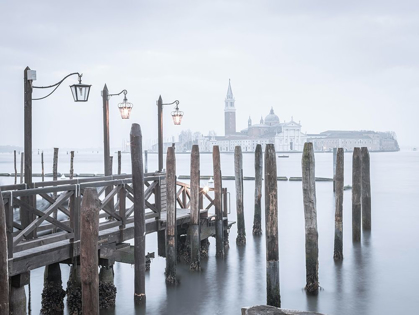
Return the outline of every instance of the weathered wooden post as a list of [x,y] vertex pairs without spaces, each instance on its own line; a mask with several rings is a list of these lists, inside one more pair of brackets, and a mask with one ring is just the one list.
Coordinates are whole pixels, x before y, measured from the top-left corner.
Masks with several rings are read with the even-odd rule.
[[306,286],[305,288],[307,292],[312,293],[317,292],[319,287],[318,278],[318,268],[319,264],[318,259],[318,241],[317,220],[316,199],[315,176],[315,160],[313,148],[313,144],[309,142],[305,143],[302,159],[302,182],[304,206],[305,226],[305,238],[306,260]]
[[53,161],[53,181],[57,181],[58,177],[57,171],[58,167],[58,154],[59,148],[54,148]]
[[113,156],[109,156],[109,162],[110,160],[109,165],[109,173],[110,171],[109,175],[113,175]]
[[74,151],[70,151],[70,179],[73,179],[74,175]]
[[17,182],[17,163],[16,154],[16,150],[14,150],[14,183],[16,186]]
[[228,216],[228,195],[227,188],[222,188],[222,205],[223,209],[224,225],[224,245],[225,249],[228,249],[229,247],[229,235]]
[[262,187],[262,183],[263,161],[263,156],[261,144],[257,144],[255,154],[255,201],[254,210],[253,233],[255,235],[262,235],[261,218],[261,207]]
[[21,161],[20,176],[20,181],[21,185],[23,183],[24,167],[24,152],[21,152]]
[[96,189],[89,188],[85,188],[83,196],[81,214],[81,229],[80,252],[80,262],[81,268],[80,272],[82,287],[82,306],[83,314],[99,314],[99,286],[98,263],[98,242],[99,220],[99,215],[100,205]]
[[0,295],[0,315],[9,315],[9,286],[8,263],[8,242],[7,238],[6,215],[5,208],[0,189],[0,282],[1,286]]
[[359,242],[361,239],[361,180],[362,182],[361,175],[361,151],[359,147],[355,147],[353,153],[352,178],[352,238],[354,242]]
[[145,158],[145,168],[144,172],[147,173],[148,173],[148,150],[145,150],[144,154]]
[[131,149],[132,175],[132,179],[134,195],[134,251],[135,273],[135,290],[134,295],[136,303],[142,303],[146,301],[145,288],[145,209],[144,186],[144,178],[142,154],[142,136],[141,129],[139,124],[133,123],[131,129],[130,137]]
[[216,257],[224,257],[224,232],[223,219],[222,202],[221,197],[222,199],[222,179],[221,172],[220,157],[219,146],[213,146],[213,161],[214,183],[214,203],[216,218]]
[[190,239],[191,255],[191,260],[190,269],[200,271],[200,249],[201,245],[200,236],[200,209],[199,205],[200,201],[200,163],[199,146],[193,144],[191,154],[191,168],[190,191],[190,210],[191,218],[189,230]]
[[265,150],[265,219],[266,241],[266,264],[267,298],[267,304],[272,306],[281,307],[279,275],[279,244],[278,221],[277,181],[277,175],[276,156],[275,149],[273,144],[267,144]]
[[234,162],[235,168],[235,178],[236,198],[237,224],[237,232],[238,234],[235,242],[239,245],[246,245],[245,221],[244,217],[243,196],[243,170],[242,153],[241,146],[236,146],[235,149],[235,164]]
[[367,147],[361,147],[361,151],[362,171],[361,169],[362,185],[362,226],[363,230],[371,230],[371,196],[370,173],[370,157],[369,152]]
[[44,154],[42,150],[41,155],[41,168],[42,182],[44,181],[44,173],[45,175],[44,170]]
[[343,260],[343,204],[344,182],[344,152],[342,147],[337,150],[335,182],[335,227],[334,250],[334,256],[333,256],[335,260]]
[[42,305],[41,314],[46,314],[50,315],[54,314],[63,314],[64,307],[64,303],[63,301],[66,293],[62,288],[62,282],[61,271],[59,263],[55,263],[45,267],[44,276],[44,286],[42,294],[42,299],[41,303]]
[[121,161],[122,163],[121,158],[121,151],[118,151],[118,175],[122,174],[121,173]]
[[333,148],[333,192],[337,191],[336,190],[336,178],[335,180],[336,175],[337,159],[337,150],[338,150],[337,148]]
[[166,283],[171,284],[175,284],[177,281],[176,272],[177,256],[176,239],[177,235],[176,216],[176,161],[174,149],[173,147],[168,147],[167,151],[166,166],[166,172],[167,210],[166,235],[166,268],[165,272],[166,278]]

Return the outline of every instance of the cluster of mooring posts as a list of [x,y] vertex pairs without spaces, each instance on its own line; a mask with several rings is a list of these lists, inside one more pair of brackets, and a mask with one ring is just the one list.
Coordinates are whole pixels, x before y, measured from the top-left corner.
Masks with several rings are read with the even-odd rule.
[[[146,299],[145,274],[150,265],[150,259],[155,253],[145,253],[145,242],[146,234],[158,232],[158,250],[166,259],[166,281],[169,285],[178,283],[176,272],[177,256],[190,264],[190,269],[200,271],[201,259],[208,256],[209,237],[215,236],[217,246],[216,255],[221,258],[228,243],[228,233],[232,223],[228,221],[227,189],[222,187],[219,148],[214,146],[214,188],[200,188],[199,153],[198,146],[194,146],[191,155],[191,184],[176,181],[176,164],[174,148],[168,148],[166,172],[144,173],[141,129],[138,124],[133,124],[131,131],[131,153],[132,175],[121,174],[121,156],[118,152],[118,175],[90,178],[74,179],[74,151],[70,155],[70,169],[69,178],[58,180],[58,148],[54,148],[53,181],[36,182],[29,188],[24,184],[0,186],[0,281],[2,288],[0,295],[0,314],[26,314],[28,308],[24,285],[30,285],[30,270],[45,266],[44,287],[42,294],[42,314],[62,314],[64,307],[63,301],[66,294],[69,314],[98,314],[100,309],[115,307],[116,291],[113,266],[115,262],[134,264],[134,299],[136,303],[144,303]],[[63,290],[60,263],[71,264],[66,290]],[[134,246],[125,242],[134,238]],[[213,208],[215,213],[208,213]],[[209,196],[214,191],[214,197]]]
[[[45,266],[44,289],[42,295],[42,314],[53,314],[62,313],[64,306],[63,299],[66,294],[70,314],[97,314],[100,309],[114,307],[116,294],[113,266],[115,262],[134,264],[134,299],[136,303],[144,303],[146,299],[145,273],[149,266],[149,258],[155,254],[145,253],[145,241],[146,235],[157,231],[159,255],[166,257],[166,284],[178,284],[176,269],[178,261],[189,263],[192,271],[201,271],[201,259],[208,256],[208,236],[216,237],[216,257],[224,257],[229,244],[228,239],[229,229],[234,222],[228,222],[227,189],[222,187],[222,178],[219,146],[213,146],[213,166],[214,188],[200,187],[200,158],[198,145],[194,145],[191,152],[191,164],[190,185],[177,181],[175,148],[170,146],[167,151],[166,172],[144,173],[141,129],[138,124],[133,124],[130,132],[132,175],[121,174],[121,155],[118,151],[118,175],[95,178],[74,179],[74,151],[71,151],[69,179],[57,181],[58,149],[54,148],[53,181],[36,183],[29,189],[23,184],[16,184],[17,175],[15,171],[15,185],[0,186],[0,282],[2,286],[0,293],[0,314],[26,314],[26,299],[24,286],[30,283],[30,270]],[[277,168],[274,144],[267,144],[263,155],[261,145],[257,145],[255,153],[255,187],[253,236],[262,235],[262,179],[264,163],[264,173],[267,305],[281,307],[280,289]],[[319,289],[318,267],[318,239],[315,176],[315,161],[312,143],[306,143],[302,156],[302,186],[305,223],[306,279],[305,289],[309,293],[316,293]],[[361,240],[361,222],[363,230],[371,230],[370,158],[367,148],[355,148],[353,155],[352,198],[352,236],[354,243]],[[344,155],[343,148],[333,150],[333,189],[335,193],[335,239],[333,256],[335,260],[343,260],[343,225]],[[237,246],[246,246],[243,194],[243,167],[241,146],[235,148],[234,161],[237,221]],[[71,264],[71,269],[66,292],[62,287],[60,263]],[[134,246],[124,242],[134,238]],[[209,208],[214,208],[214,214],[209,214]],[[213,199],[209,194],[209,190],[214,192]]]

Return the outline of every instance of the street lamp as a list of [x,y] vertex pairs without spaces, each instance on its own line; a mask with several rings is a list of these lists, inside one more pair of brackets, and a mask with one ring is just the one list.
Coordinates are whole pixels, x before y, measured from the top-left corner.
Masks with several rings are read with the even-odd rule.
[[[25,165],[24,169],[25,183],[27,188],[32,188],[32,100],[41,100],[46,98],[53,94],[62,83],[69,77],[77,74],[79,79],[79,84],[75,84],[70,87],[73,94],[74,102],[86,102],[88,99],[91,85],[86,85],[81,83],[82,74],[76,72],[69,74],[55,84],[47,86],[33,86],[32,82],[36,80],[36,71],[26,67],[24,71],[24,139]],[[38,98],[32,98],[33,89],[47,89],[49,88],[54,88],[51,92],[45,96]],[[25,211],[21,219],[23,227],[26,227],[31,221],[32,214],[28,211]],[[27,197],[26,201],[31,207],[35,206],[33,198]],[[29,236],[30,239],[33,236]]]
[[[69,77],[74,75],[78,75],[79,83],[70,86],[73,96],[75,102],[84,102],[88,101],[91,85],[82,84],[81,82],[82,74],[76,72],[69,74],[55,84],[47,86],[33,86],[32,83],[36,78],[36,71],[27,67],[24,71],[24,141],[25,163],[25,182],[30,189],[32,182],[32,100],[41,100],[46,98],[53,94],[62,83]],[[45,96],[38,98],[32,98],[33,89],[47,89],[49,88],[54,88],[51,92]]]
[[175,125],[180,125],[183,116],[183,112],[178,109],[179,101],[177,100],[173,101],[175,102],[163,104],[163,102],[161,96],[159,96],[159,98],[157,102],[158,110],[158,160],[159,158],[158,170],[160,173],[163,169],[163,118],[162,116],[163,106],[176,104],[175,109],[175,110],[171,113],[173,121]]
[[111,175],[111,171],[110,156],[110,147],[109,124],[109,98],[113,96],[117,96],[123,94],[125,95],[122,102],[117,105],[120,111],[122,119],[129,119],[131,111],[133,104],[128,102],[128,100],[126,96],[128,92],[125,89],[118,93],[114,94],[110,94],[108,90],[106,83],[102,92],[103,106],[103,111],[104,133],[104,172],[105,176]]

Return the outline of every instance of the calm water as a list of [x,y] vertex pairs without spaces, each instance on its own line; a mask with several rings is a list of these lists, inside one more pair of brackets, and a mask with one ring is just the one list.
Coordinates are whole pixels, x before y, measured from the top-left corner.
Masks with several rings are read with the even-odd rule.
[[[363,233],[361,244],[353,245],[351,239],[351,190],[344,193],[344,261],[336,264],[333,259],[334,217],[334,198],[331,182],[320,182],[316,183],[319,238],[319,276],[322,289],[317,296],[307,296],[303,289],[305,282],[304,235],[304,221],[301,182],[278,182],[281,286],[282,307],[322,312],[328,314],[419,314],[419,301],[417,295],[419,252],[419,207],[417,201],[419,194],[419,152],[371,153],[372,207],[372,234]],[[145,308],[135,308],[133,301],[133,281],[134,269],[129,265],[115,264],[115,282],[118,292],[116,309],[102,314],[240,314],[240,307],[266,303],[265,276],[265,236],[252,237],[254,186],[253,181],[244,181],[247,242],[245,247],[239,248],[235,246],[236,226],[232,228],[230,236],[230,248],[225,259],[215,259],[215,239],[211,238],[210,257],[203,261],[203,273],[191,273],[187,265],[178,265],[178,273],[181,283],[178,287],[167,287],[164,278],[165,259],[158,257],[152,261],[151,270],[146,276],[147,303]],[[102,172],[102,154],[75,154],[75,173]],[[301,176],[301,154],[291,154],[289,159],[278,159],[278,175],[289,176]],[[43,269],[32,270],[31,291],[32,313],[39,314],[43,279]],[[316,176],[332,177],[332,154],[316,154]],[[221,156],[223,175],[234,175],[233,155],[225,154]],[[201,175],[212,175],[212,155],[201,155]],[[189,155],[177,155],[178,174],[189,174]],[[244,154],[244,176],[254,176],[254,158],[252,154]],[[0,155],[0,172],[13,172],[12,155]],[[234,181],[225,181],[224,185],[231,194],[231,209],[230,220],[236,220],[235,209]],[[345,154],[345,184],[351,184],[351,154]],[[68,172],[70,157],[64,153],[60,155],[59,172]],[[157,252],[156,234],[147,236],[147,252]],[[124,154],[122,172],[130,172],[130,156]],[[156,168],[156,155],[149,155],[149,171]],[[40,172],[40,156],[34,155],[34,172]],[[52,156],[46,156],[46,172],[52,172]],[[68,279],[68,266],[62,265],[63,283]],[[0,184],[12,183],[12,178],[0,177]]]

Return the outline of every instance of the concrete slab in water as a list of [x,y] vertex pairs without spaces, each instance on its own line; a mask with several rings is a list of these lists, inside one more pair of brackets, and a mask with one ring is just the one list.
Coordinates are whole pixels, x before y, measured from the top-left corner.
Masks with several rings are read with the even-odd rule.
[[242,308],[242,310],[241,314],[244,315],[326,315],[321,313],[306,311],[302,311],[283,309],[265,305],[257,305],[259,306],[247,307]]

